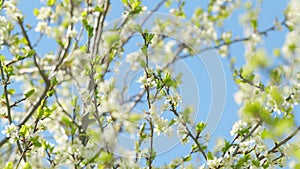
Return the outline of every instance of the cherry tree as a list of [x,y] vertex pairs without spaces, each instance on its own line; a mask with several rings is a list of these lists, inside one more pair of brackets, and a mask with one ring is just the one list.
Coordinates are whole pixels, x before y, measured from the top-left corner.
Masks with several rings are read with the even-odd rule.
[[[0,166],[7,169],[14,168],[187,168],[269,168],[283,167],[299,168],[300,153],[298,104],[300,100],[300,38],[300,1],[290,0],[282,11],[277,11],[277,17],[273,18],[270,26],[260,21],[261,7],[265,1],[217,0],[210,0],[197,5],[187,6],[188,1],[180,0],[163,0],[152,2],[136,0],[122,0],[118,2],[107,0],[61,0],[43,0],[39,2],[8,0],[1,0],[0,32],[1,108]],[[227,97],[234,97],[240,109],[230,113],[238,117],[238,121],[234,123],[228,137],[213,140],[211,136],[221,119]],[[206,68],[211,84],[211,108],[204,119],[199,111],[200,98],[198,81],[202,78],[193,69],[201,67],[201,63]],[[241,34],[228,29],[228,24],[237,22],[243,27]],[[270,46],[264,41],[273,36],[283,43],[279,46]],[[233,82],[238,90],[234,93],[227,93],[226,80]],[[173,159],[162,163],[156,163],[164,153]],[[174,157],[169,150],[175,147],[182,147],[185,151],[177,151]],[[243,48],[242,52],[236,49],[236,44]],[[110,15],[118,15],[114,20],[110,19]],[[239,22],[232,18],[238,15]],[[229,70],[224,70],[224,62]]]

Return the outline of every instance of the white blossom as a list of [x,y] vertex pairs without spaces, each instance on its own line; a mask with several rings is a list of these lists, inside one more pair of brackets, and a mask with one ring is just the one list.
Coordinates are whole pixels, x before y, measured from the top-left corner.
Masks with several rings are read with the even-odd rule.
[[247,122],[245,122],[240,120],[234,124],[231,131],[230,130],[230,135],[233,136],[237,134],[239,133],[237,132],[239,132],[247,127],[248,127],[248,126]]
[[126,62],[131,64],[131,69],[133,70],[137,70],[138,66],[139,68],[140,62],[139,64],[139,59],[142,58],[143,55],[141,51],[139,51],[131,53],[126,56],[126,60],[125,60]]
[[0,17],[0,50],[1,48],[1,47],[4,42],[4,40],[7,40],[8,38],[8,31],[7,29],[8,23],[5,17],[1,16]]
[[8,139],[9,137],[9,140],[11,144],[15,142],[15,139],[19,138],[18,137],[19,131],[18,133],[18,128],[14,123],[10,123],[12,124],[7,125],[3,131],[2,129],[2,134],[5,134]]
[[47,22],[41,21],[40,23],[39,21],[36,27],[35,30],[37,32],[45,33],[49,35],[51,33],[51,29],[48,25]]
[[207,165],[211,168],[216,168],[221,164],[222,160],[222,158],[219,158],[215,157],[211,160],[207,160]]
[[228,46],[226,45],[222,45],[219,49],[220,56],[224,58],[224,57],[228,56]]
[[293,31],[292,31],[288,33],[287,34],[285,40],[285,42],[282,48],[282,53],[283,53],[285,57],[289,58],[293,56],[294,55],[296,51],[294,50],[297,50],[297,46],[299,46],[299,40],[300,32],[295,30]]
[[[143,87],[148,86],[150,88],[154,87],[155,85],[156,87],[156,82],[154,78],[152,76],[148,77],[147,76],[145,72],[144,75],[140,76],[136,82],[140,83],[140,85],[141,83],[140,88],[145,88]],[[151,72],[148,72],[148,76],[150,73]]]
[[8,16],[15,20],[22,19],[23,19],[23,16],[19,9],[18,10],[16,0],[8,0],[3,2],[5,3],[3,4],[4,8],[6,11],[7,16]]
[[167,42],[165,46],[165,51],[168,53],[174,53],[172,49],[176,44],[176,41],[174,40],[170,40],[172,41]]
[[14,125],[16,124],[12,123],[6,126],[5,127],[5,128],[2,132],[2,134],[6,134],[6,137],[11,137],[19,135],[18,134],[18,127]]
[[50,17],[51,13],[51,7],[42,7],[39,11],[37,17],[38,20],[45,20]]
[[68,29],[67,32],[67,37],[71,38],[75,38],[77,34],[77,31],[74,29],[70,30],[72,29]]
[[300,22],[300,12],[299,14],[300,8],[300,4],[299,0],[291,0],[288,6],[286,14],[287,21],[286,22],[287,25],[293,28],[293,27],[300,26],[299,24]]

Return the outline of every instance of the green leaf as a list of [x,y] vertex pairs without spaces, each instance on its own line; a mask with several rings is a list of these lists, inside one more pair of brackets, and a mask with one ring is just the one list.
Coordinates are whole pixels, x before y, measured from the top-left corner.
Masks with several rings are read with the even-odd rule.
[[187,155],[189,156],[184,157],[183,161],[186,162],[191,161],[192,160],[192,156],[191,155]]
[[260,165],[260,161],[258,160],[252,160],[252,164],[257,167],[261,166]]
[[53,110],[48,108],[48,107],[44,110],[44,114],[45,118],[50,116],[53,112]]
[[22,60],[27,57],[24,56],[22,55],[17,55],[16,58],[18,61]]
[[9,95],[13,95],[16,91],[15,89],[8,89],[7,91]]
[[42,145],[40,141],[38,140],[40,139],[39,136],[35,136],[30,139],[33,145],[37,147],[41,147]]
[[143,32],[143,31],[140,25],[135,25],[134,29],[139,33],[142,34]]
[[38,16],[39,12],[40,11],[36,8],[34,8],[33,13],[35,16]]
[[23,124],[19,132],[19,134],[23,137],[24,137],[28,134],[29,128],[28,126],[24,125]]
[[29,98],[35,91],[35,89],[32,89],[30,90],[24,94],[26,98]]
[[13,162],[9,162],[11,161],[7,162],[4,168],[5,169],[13,169]]
[[103,8],[98,6],[96,6],[94,10],[101,13],[102,11],[103,13]]
[[146,39],[148,44],[151,44],[152,39],[154,38],[154,34],[149,34],[148,32],[147,37]]
[[65,126],[70,126],[72,122],[70,121],[69,117],[65,116],[63,116],[62,119],[63,124],[67,125]]
[[267,54],[265,50],[266,49],[258,49],[252,57],[250,61],[250,64],[254,66],[255,67],[265,67],[269,64],[269,60],[267,56]]
[[170,87],[174,86],[172,87],[176,87],[177,83],[172,79],[165,79],[164,82],[165,85]]
[[82,22],[86,29],[88,26],[89,26],[87,20],[88,19],[82,19]]
[[279,57],[281,54],[280,49],[277,49],[277,48],[273,50],[273,54],[274,56]]
[[147,46],[143,46],[141,49],[144,55],[148,55],[148,51]]
[[117,33],[113,33],[113,34],[109,36],[106,38],[106,42],[108,46],[109,48],[110,46],[110,48],[114,46],[114,43],[115,45],[118,41],[119,42],[120,37],[119,36]]
[[258,101],[253,101],[246,103],[244,109],[244,114],[249,116],[251,116],[246,118],[257,118],[262,120],[268,123],[272,123],[273,120],[272,119],[271,115],[267,109]]
[[3,68],[4,72],[8,75],[7,76],[11,77],[10,76],[14,75],[14,70],[12,66],[7,66],[9,67],[5,66]]
[[276,69],[271,70],[270,75],[272,82],[276,83],[280,83],[281,82],[282,70],[280,67],[278,68],[274,68]]
[[4,62],[5,60],[5,56],[4,56],[0,54],[0,62]]
[[142,58],[140,61],[139,59],[140,65],[141,67],[146,68],[146,63]]
[[25,57],[33,57],[31,56],[35,55],[35,50],[27,50],[25,54]]
[[242,168],[242,167],[244,164],[244,158],[240,158],[237,163],[236,166],[236,168]]
[[204,146],[201,146],[201,148],[203,151],[207,150],[207,146],[206,145],[202,145]]
[[94,30],[93,26],[89,25],[87,21],[87,19],[82,19],[82,22],[88,34],[88,36],[90,39],[93,35],[93,30]]
[[77,104],[78,98],[78,96],[75,96],[72,100],[71,106],[72,105],[74,108]]
[[281,105],[284,100],[280,92],[277,87],[272,87],[270,91],[270,94],[275,101],[278,105]]
[[197,133],[201,133],[206,126],[207,125],[203,122],[199,122],[196,127],[196,129]]
[[136,122],[140,120],[141,119],[141,115],[139,114],[131,114],[128,119],[130,122]]
[[223,148],[222,149],[223,154],[224,153],[228,151],[231,146],[230,141],[229,143],[226,139],[225,142],[225,144]]
[[32,169],[31,165],[27,162],[26,162],[22,169]]
[[168,8],[171,6],[172,2],[172,0],[167,0],[165,3],[165,7]]
[[37,110],[37,116],[38,118],[42,118],[44,114],[44,111],[42,105],[40,105]]
[[[292,155],[294,155],[297,159],[299,162],[300,158],[300,149],[298,148],[297,148],[292,151]],[[297,165],[300,166],[300,163]]]
[[107,152],[101,152],[98,158],[100,164],[108,164],[112,161],[113,157],[112,154],[111,154]]
[[262,140],[263,139],[272,138],[272,134],[265,128],[262,132],[261,135]]
[[87,11],[83,11],[81,14],[81,15],[84,19],[87,15]]
[[50,97],[54,94],[54,90],[51,90],[47,92],[47,96]]
[[209,151],[207,154],[207,158],[208,160],[212,160],[213,159],[213,155],[212,152]]
[[48,0],[47,3],[48,6],[53,6],[55,4],[56,0]]
[[37,147],[41,147],[43,145],[38,141],[34,142],[32,144]]
[[55,86],[58,82],[56,78],[54,77],[51,78],[51,84],[50,82],[51,86]]
[[287,133],[289,133],[294,125],[294,121],[293,118],[282,118],[284,119],[275,118],[274,123],[273,122],[270,132],[271,130],[272,136],[282,136]]
[[251,24],[254,30],[256,30],[258,25],[257,20],[251,20]]
[[176,121],[177,120],[173,119],[169,122],[169,126],[168,124],[169,127],[173,125]]

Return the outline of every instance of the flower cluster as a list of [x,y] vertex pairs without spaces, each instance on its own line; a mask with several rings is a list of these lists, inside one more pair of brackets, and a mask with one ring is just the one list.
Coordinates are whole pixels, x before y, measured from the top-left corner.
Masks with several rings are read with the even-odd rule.
[[126,56],[126,62],[130,63],[132,71],[133,70],[137,70],[140,66],[140,59],[143,58],[143,53],[140,51],[135,52],[131,53]]
[[230,130],[230,135],[233,136],[238,135],[236,134],[241,134],[241,132],[247,130],[249,126],[247,123],[247,122],[240,120],[234,124],[231,131]]
[[155,87],[156,85],[156,80],[153,75],[152,72],[153,72],[152,68],[147,68],[147,72],[148,73],[144,72],[143,76],[140,76],[137,81],[137,82],[141,84],[140,88],[145,88],[145,86],[149,88]]
[[298,11],[300,10],[300,2],[297,0],[291,0],[288,6],[288,7],[285,12],[287,20],[286,24],[291,28],[289,29],[293,29],[297,27],[299,28],[300,24],[299,25],[300,21],[300,15]]
[[10,124],[4,127],[6,128],[2,131],[2,134],[5,134],[7,138],[9,138],[11,144],[15,142],[19,137],[19,133],[18,128],[14,123],[12,123]]
[[23,15],[19,9],[18,9],[17,5],[17,1],[15,0],[11,0],[7,1],[4,1],[4,2],[3,6],[6,12],[6,14],[9,18],[10,17],[15,20],[21,19],[22,20],[24,16]]
[[1,16],[0,17],[0,49],[2,48],[2,44],[3,45],[5,40],[8,39],[8,23],[5,17]]
[[37,19],[40,20],[44,20],[48,19],[51,15],[52,12],[51,7],[42,7],[38,12]]

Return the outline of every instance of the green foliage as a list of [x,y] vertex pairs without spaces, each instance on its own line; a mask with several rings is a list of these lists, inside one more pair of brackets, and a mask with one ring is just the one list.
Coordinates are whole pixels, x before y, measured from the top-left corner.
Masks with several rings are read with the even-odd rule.
[[31,137],[30,140],[32,144],[36,147],[41,147],[42,146],[42,142],[41,144],[39,136],[33,136],[35,137]]
[[110,164],[113,158],[112,154],[111,154],[107,152],[102,151],[97,159],[97,160],[99,163],[104,165],[105,164]]
[[[269,26],[261,22],[259,15],[266,16],[262,1],[247,1],[243,2],[210,0],[209,2],[186,6],[189,1],[179,0],[171,0],[161,1],[156,4],[139,0],[121,0],[123,7],[116,8],[113,1],[103,1],[96,3],[90,1],[68,0],[59,1],[47,0],[40,6],[31,8],[37,22],[29,22],[17,1],[3,1],[0,22],[0,46],[4,53],[0,56],[2,88],[0,92],[1,120],[5,125],[2,132],[0,168],[22,168],[26,169],[47,167],[56,168],[64,165],[68,168],[195,168],[195,158],[200,155],[198,167],[205,163],[204,168],[267,168],[286,167],[286,163],[293,159],[300,161],[299,145],[296,138],[299,131],[296,108],[299,103],[299,84],[300,80],[299,67],[299,18],[297,14],[300,3],[291,0],[284,11],[275,15],[285,20],[272,19]],[[234,96],[240,108],[232,110],[230,115],[240,115],[241,119],[234,124],[230,133],[232,137],[218,143],[212,152],[210,148],[209,122],[201,122],[191,118],[198,112],[185,104],[185,99],[194,99],[195,95],[185,96],[181,89],[183,83],[191,83],[176,70],[179,59],[184,59],[188,62],[198,54],[202,55],[217,49],[229,62],[229,66],[224,67],[232,70],[234,79],[227,78],[228,84],[236,83],[237,92]],[[162,152],[157,150],[159,134],[182,142],[177,145],[190,150],[178,152],[178,156],[159,167],[155,160]],[[145,72],[138,81],[141,88],[135,89],[131,76],[132,70]],[[228,24],[235,22],[230,19],[239,17],[242,30],[236,33],[229,29]],[[269,42],[268,35],[282,38],[282,46],[266,46]],[[111,22],[111,15],[117,9],[122,10],[122,19],[116,22]],[[135,142],[132,146],[122,147],[122,136],[127,136]],[[169,13],[173,17],[161,17],[149,11]],[[134,151],[127,154],[120,154],[128,151],[113,152],[120,147]],[[41,153],[41,159],[35,159],[35,153]],[[124,71],[121,65],[128,65],[128,71]],[[131,52],[134,44],[139,51]],[[137,42],[132,36],[139,34]],[[139,112],[135,110],[142,107],[143,111]],[[280,35],[272,32],[281,31]],[[237,48],[244,49],[241,53]],[[299,163],[294,166],[299,168]]]
[[[82,19],[82,22],[88,34],[89,39],[90,38],[93,37],[93,33],[94,27],[88,24],[87,19]],[[84,13],[83,15],[85,15]]]
[[202,122],[200,122],[196,125],[196,129],[197,133],[201,133],[205,128],[206,127],[206,123]]
[[53,90],[51,90],[47,92],[47,96],[50,97],[56,92]]
[[51,86],[56,86],[54,85],[58,84],[58,79],[57,81],[56,77],[52,77],[51,80],[51,84],[50,82]]
[[27,161],[22,169],[32,169],[31,165],[30,165]]
[[228,151],[231,146],[231,143],[226,140],[225,139],[225,144],[223,148],[222,149],[223,154],[224,153]]
[[47,0],[47,5],[49,6],[53,6],[55,4],[56,0]]
[[21,130],[20,128],[19,134],[24,138],[29,134],[29,128],[30,130],[29,126],[23,125],[22,124]]
[[11,161],[7,162],[4,168],[5,169],[13,169],[13,162],[9,162]]

